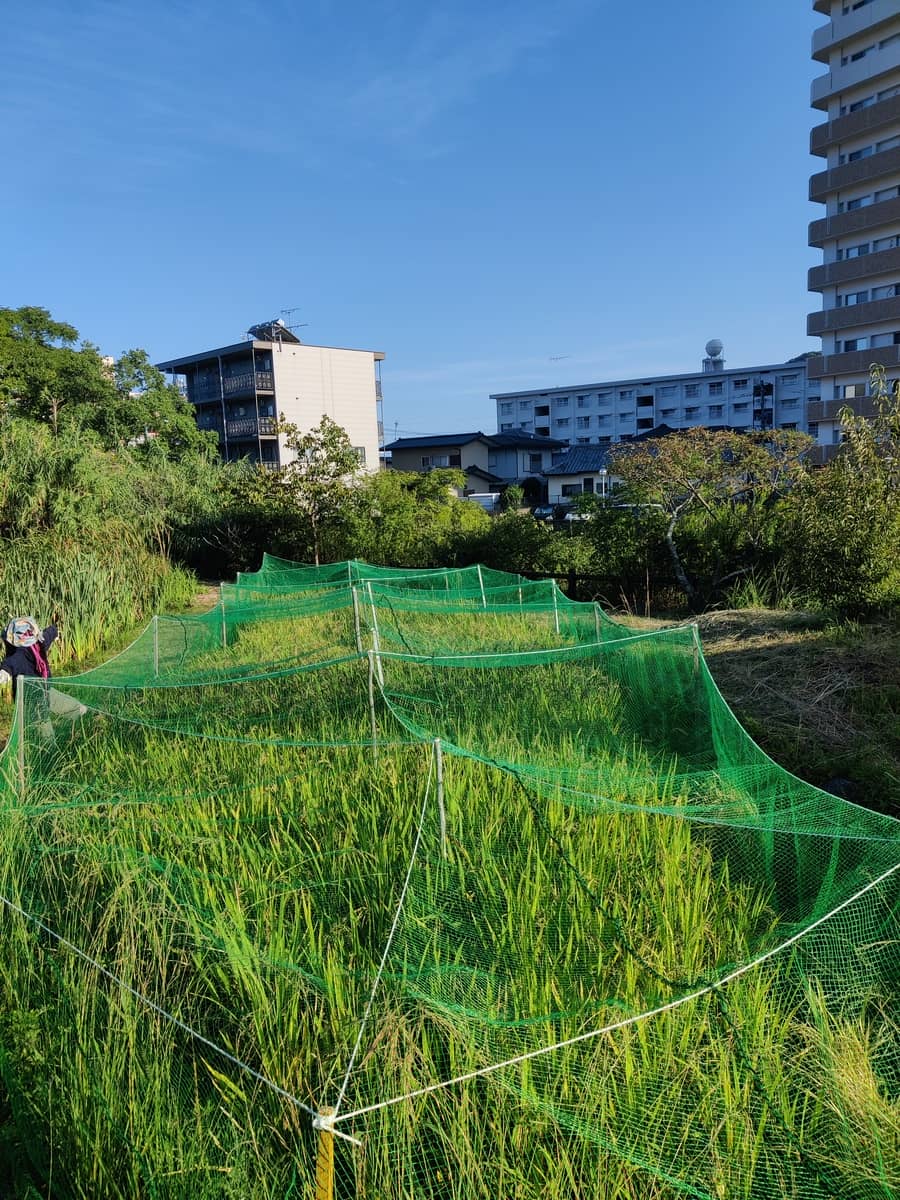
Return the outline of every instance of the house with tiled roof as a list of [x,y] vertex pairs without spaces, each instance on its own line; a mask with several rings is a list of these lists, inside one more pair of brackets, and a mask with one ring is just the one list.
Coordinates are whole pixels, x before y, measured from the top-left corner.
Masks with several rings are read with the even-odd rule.
[[383,450],[391,454],[391,469],[406,471],[422,471],[452,467],[462,469],[466,475],[465,492],[499,492],[512,483],[522,485],[534,502],[542,499],[545,485],[544,476],[555,455],[566,447],[563,440],[538,435],[521,430],[489,435],[479,431],[456,434],[439,434],[400,438],[386,445]]

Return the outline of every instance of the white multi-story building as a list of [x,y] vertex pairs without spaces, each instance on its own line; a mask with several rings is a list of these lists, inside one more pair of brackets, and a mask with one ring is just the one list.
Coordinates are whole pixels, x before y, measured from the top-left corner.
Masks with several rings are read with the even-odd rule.
[[820,402],[819,384],[808,382],[808,356],[803,355],[786,363],[726,370],[721,341],[708,342],[701,369],[698,373],[614,380],[547,389],[491,394],[496,403],[498,430],[502,433],[518,429],[563,440],[571,446],[606,446],[662,426],[677,429],[700,425],[710,427],[795,429],[816,434],[815,424],[807,419],[808,408]]
[[890,380],[900,375],[900,72],[900,3],[896,0],[813,0],[813,10],[828,17],[828,23],[814,30],[811,57],[828,69],[812,83],[811,102],[826,118],[811,130],[811,152],[826,159],[826,169],[810,177],[810,199],[825,204],[825,216],[810,223],[809,244],[822,249],[823,263],[809,273],[809,291],[822,293],[822,309],[808,316],[808,334],[822,337],[822,358],[809,360],[810,381],[821,385],[821,400],[810,408],[809,420],[818,426],[819,442],[826,447],[840,442],[837,412],[847,402],[860,414],[869,415],[869,370],[872,363],[883,365]]
[[306,345],[278,320],[251,327],[246,341],[158,363],[158,368],[174,377],[193,406],[199,428],[217,431],[221,456],[226,460],[248,459],[269,468],[285,466],[294,458],[276,424],[281,416],[304,432],[318,425],[326,414],[346,431],[366,471],[378,471],[382,434],[380,365],[384,352]]

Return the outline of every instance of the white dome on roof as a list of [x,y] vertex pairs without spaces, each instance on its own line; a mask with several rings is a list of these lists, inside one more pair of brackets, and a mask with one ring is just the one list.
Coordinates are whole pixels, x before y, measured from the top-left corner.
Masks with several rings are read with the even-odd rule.
[[706,353],[709,357],[714,358],[721,357],[723,349],[723,343],[718,339],[712,339],[706,343]]

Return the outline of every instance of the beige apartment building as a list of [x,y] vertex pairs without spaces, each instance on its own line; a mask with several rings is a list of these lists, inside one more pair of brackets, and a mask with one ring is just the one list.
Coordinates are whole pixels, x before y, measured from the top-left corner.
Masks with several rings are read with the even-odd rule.
[[809,431],[816,435],[822,458],[830,457],[842,436],[836,413],[846,403],[865,416],[871,412],[869,373],[871,363],[883,364],[890,381],[900,376],[900,0],[813,0],[813,10],[829,19],[812,34],[812,58],[827,69],[811,85],[811,103],[825,118],[811,131],[811,153],[825,159],[825,169],[810,177],[810,199],[824,205],[824,215],[809,225],[809,244],[822,250],[822,264],[809,272],[809,291],[821,293],[821,309],[808,315],[808,334],[822,338],[822,357],[808,360],[809,378],[820,383],[821,400],[808,406]]
[[217,432],[221,457],[227,461],[246,459],[272,469],[287,465],[295,457],[276,427],[280,416],[305,431],[317,425],[325,414],[345,429],[366,471],[378,471],[382,436],[380,363],[386,355],[380,351],[350,349],[305,344],[279,320],[250,327],[247,340],[157,363],[158,368],[174,377],[193,406],[199,428]]

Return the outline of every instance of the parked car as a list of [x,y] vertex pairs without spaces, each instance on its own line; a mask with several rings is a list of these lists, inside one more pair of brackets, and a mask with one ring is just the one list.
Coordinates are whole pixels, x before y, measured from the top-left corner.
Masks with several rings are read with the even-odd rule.
[[588,521],[592,519],[592,513],[575,509],[570,509],[564,516],[564,521],[571,522]]
[[551,505],[539,505],[532,509],[532,515],[537,521],[552,522],[555,518],[555,506]]

